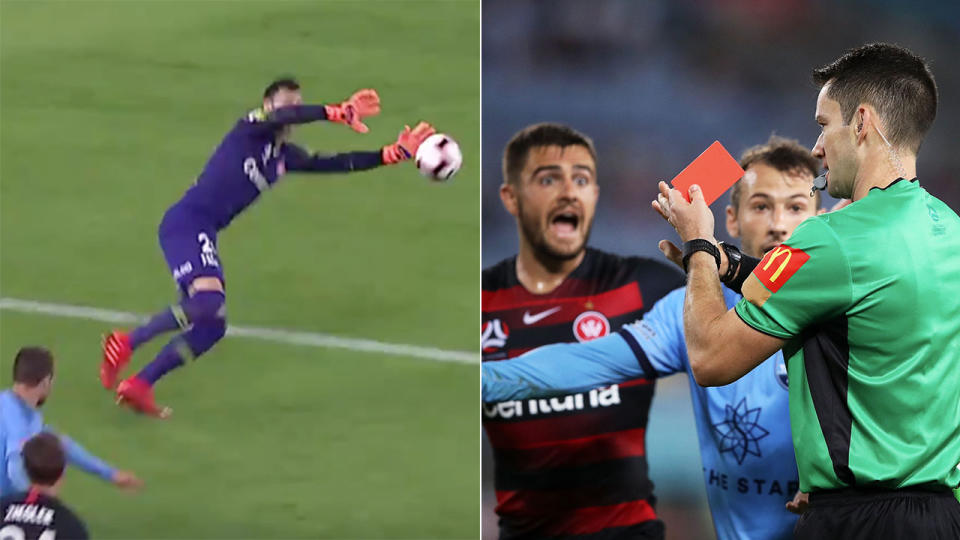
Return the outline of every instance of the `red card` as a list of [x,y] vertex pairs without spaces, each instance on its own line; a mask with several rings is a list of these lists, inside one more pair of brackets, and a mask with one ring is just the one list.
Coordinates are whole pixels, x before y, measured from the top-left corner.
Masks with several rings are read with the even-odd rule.
[[743,176],[744,171],[737,162],[726,150],[718,140],[714,143],[676,176],[671,182],[672,187],[680,191],[689,203],[688,189],[693,184],[697,184],[701,187],[707,206],[716,200],[738,180]]

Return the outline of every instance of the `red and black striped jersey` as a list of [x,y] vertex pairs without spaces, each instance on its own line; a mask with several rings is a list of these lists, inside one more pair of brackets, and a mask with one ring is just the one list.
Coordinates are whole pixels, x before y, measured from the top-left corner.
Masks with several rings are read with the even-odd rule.
[[[501,538],[635,538],[647,522],[656,519],[645,451],[645,434],[654,381],[641,378],[611,386],[565,396],[484,404],[484,427],[493,449],[494,474]],[[482,339],[483,361],[495,361],[515,357],[529,350],[554,343],[584,341],[603,337],[638,319],[663,296],[684,283],[683,275],[671,265],[644,258],[619,256],[588,248],[581,264],[552,293],[539,295],[526,291],[516,276],[516,257],[509,258],[482,272]]]

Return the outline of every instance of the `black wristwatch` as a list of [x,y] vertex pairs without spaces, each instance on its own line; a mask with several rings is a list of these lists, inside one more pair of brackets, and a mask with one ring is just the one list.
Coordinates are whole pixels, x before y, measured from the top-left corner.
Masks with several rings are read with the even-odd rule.
[[709,253],[715,258],[719,270],[721,263],[721,259],[719,249],[710,241],[703,239],[694,239],[684,243],[682,250],[682,262],[685,273],[688,270],[688,263],[689,259],[695,252],[702,251]]
[[724,250],[728,261],[728,268],[726,273],[720,277],[721,282],[728,283],[736,277],[742,257],[742,252],[735,246],[721,241],[719,244],[720,248]]

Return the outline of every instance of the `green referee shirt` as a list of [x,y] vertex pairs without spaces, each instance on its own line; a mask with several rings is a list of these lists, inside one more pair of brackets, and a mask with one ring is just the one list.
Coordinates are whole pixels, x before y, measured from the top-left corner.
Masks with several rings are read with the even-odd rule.
[[960,232],[960,217],[914,181],[899,179],[884,189],[872,188],[867,196],[843,209],[805,220],[785,243],[767,253],[743,286],[744,297],[735,310],[748,325],[762,332],[788,340],[783,350],[788,365],[790,417],[802,492],[850,487],[960,486]]

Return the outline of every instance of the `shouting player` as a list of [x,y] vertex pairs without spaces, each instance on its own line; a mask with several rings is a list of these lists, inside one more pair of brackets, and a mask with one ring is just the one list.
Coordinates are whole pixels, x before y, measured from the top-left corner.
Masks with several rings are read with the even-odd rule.
[[[54,374],[54,357],[47,349],[39,347],[24,347],[19,350],[13,362],[13,387],[0,393],[0,448],[3,452],[2,459],[3,468],[0,472],[0,494],[5,495],[18,491],[25,491],[29,486],[28,476],[23,463],[22,444],[32,436],[51,429],[44,422],[40,409],[49,397],[52,390]],[[60,435],[61,440],[69,463],[125,489],[137,489],[143,483],[132,473],[115,469],[89,453],[81,446],[67,437]]]
[[30,482],[29,489],[22,493],[4,495],[0,500],[0,540],[52,540],[56,538],[84,540],[89,537],[85,526],[78,516],[57,498],[62,484],[66,461],[64,451],[57,437],[48,433],[39,433],[25,442],[22,451],[24,467]]
[[361,133],[369,131],[362,118],[380,113],[380,100],[375,90],[360,90],[340,105],[304,105],[297,80],[281,79],[270,84],[264,92],[262,106],[240,119],[215,150],[195,183],[165,214],[159,226],[159,244],[181,293],[181,302],[159,312],[143,325],[129,332],[115,331],[104,339],[100,378],[104,388],[113,389],[120,374],[137,348],[162,333],[181,330],[138,374],[121,381],[116,389],[118,400],[138,411],[160,417],[168,417],[171,409],[157,407],[152,386],[168,372],[205,353],[226,334],[226,312],[224,274],[217,250],[217,234],[288,171],[319,172],[353,172],[401,162],[412,157],[423,140],[435,132],[431,125],[421,121],[413,130],[406,126],[396,142],[375,151],[323,155],[311,154],[288,140],[293,125],[323,120],[344,124]]
[[[671,266],[643,258],[625,258],[586,247],[598,196],[596,156],[592,140],[568,127],[555,124],[537,124],[518,132],[506,146],[503,162],[504,182],[499,190],[503,204],[516,220],[519,239],[519,254],[484,270],[482,278],[483,361],[490,362],[511,358],[533,348],[553,343],[584,341],[602,337],[639,318],[663,295],[682,284],[682,276]],[[653,379],[640,374],[623,383],[550,400],[506,401],[484,404],[484,426],[493,449],[500,538],[551,538],[598,534],[606,538],[663,538],[664,528],[653,508],[652,482],[648,479],[644,436],[653,389]]]
[[[756,539],[775,540],[791,538],[797,518],[787,508],[799,513],[803,496],[797,494],[799,485],[789,422],[786,368],[782,352],[776,352],[743,378],[728,386],[705,388],[698,385],[692,375],[684,340],[682,319],[685,290],[679,287],[655,304],[640,322],[623,327],[620,332],[588,343],[551,345],[506,362],[487,363],[483,367],[484,400],[525,399],[573,392],[603,384],[617,383],[644,376],[650,379],[682,372],[689,376],[708,499],[715,529],[720,540]],[[808,196],[820,164],[799,142],[773,136],[764,144],[747,149],[739,161],[746,174],[733,186],[726,224],[729,235],[741,239],[744,253],[757,258],[784,241],[802,221],[815,215],[821,198]],[[731,308],[741,296],[725,286],[724,299]],[[724,245],[735,258],[736,247]]]

